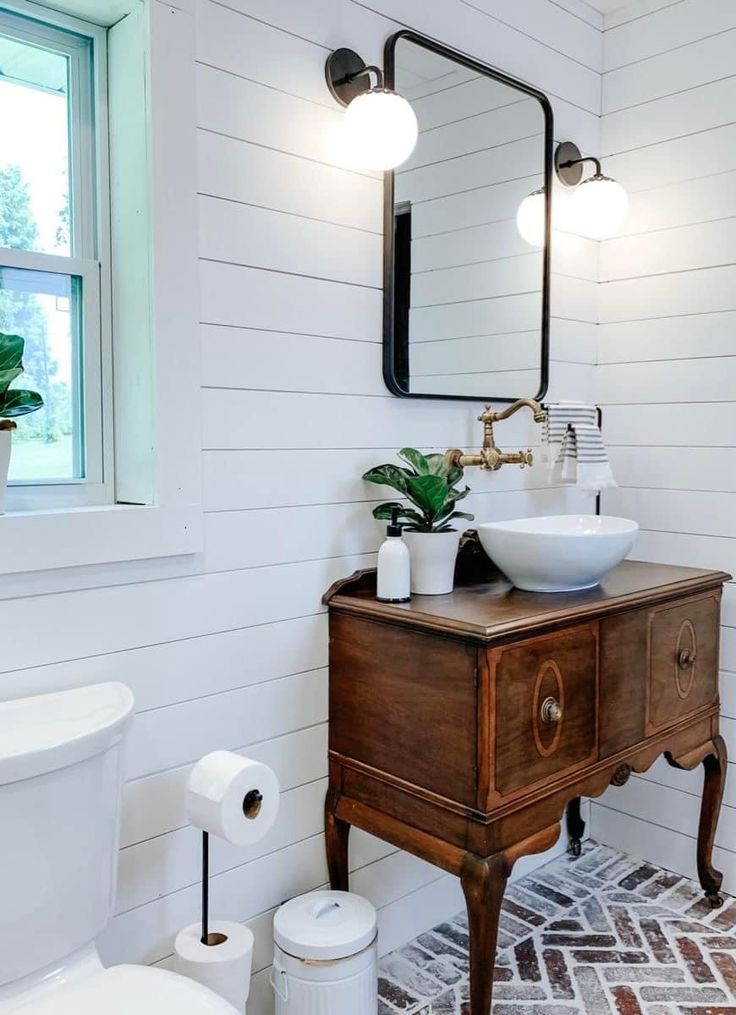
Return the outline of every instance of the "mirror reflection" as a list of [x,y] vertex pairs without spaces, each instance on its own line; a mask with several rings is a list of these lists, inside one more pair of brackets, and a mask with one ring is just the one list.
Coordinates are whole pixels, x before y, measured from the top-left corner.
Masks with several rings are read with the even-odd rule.
[[392,206],[394,233],[389,279],[393,329],[388,337],[393,389],[402,394],[505,399],[540,395],[546,384],[545,353],[545,156],[548,137],[545,110],[539,96],[461,63],[412,39],[399,38],[395,46],[395,88],[412,103],[419,123],[419,140],[411,157],[395,171]]

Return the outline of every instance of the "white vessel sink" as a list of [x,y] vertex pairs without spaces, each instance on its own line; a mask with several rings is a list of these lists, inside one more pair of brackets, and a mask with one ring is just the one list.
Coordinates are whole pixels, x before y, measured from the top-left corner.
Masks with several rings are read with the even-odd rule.
[[482,546],[493,561],[520,590],[546,592],[563,592],[591,588],[598,584],[603,575],[622,561],[633,547],[638,531],[638,523],[624,518],[589,515],[561,515],[479,524],[477,529]]

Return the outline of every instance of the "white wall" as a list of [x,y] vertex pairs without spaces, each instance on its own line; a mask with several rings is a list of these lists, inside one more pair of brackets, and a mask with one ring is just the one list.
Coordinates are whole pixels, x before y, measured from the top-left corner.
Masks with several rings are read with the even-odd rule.
[[[321,809],[326,785],[327,638],[321,595],[334,579],[372,562],[381,535],[369,512],[377,492],[362,483],[360,474],[404,445],[432,448],[478,445],[477,405],[404,401],[389,396],[381,379],[381,179],[333,166],[330,136],[341,114],[325,88],[322,65],[332,47],[354,45],[368,62],[380,62],[383,41],[405,21],[547,90],[555,103],[559,138],[574,136],[593,151],[598,147],[601,41],[598,21],[583,4],[535,0],[509,13],[506,3],[375,0],[370,7],[350,0],[198,0],[197,50],[201,246],[203,451],[206,551],[201,560],[92,568],[2,581],[1,697],[9,698],[109,679],[125,680],[136,693],[138,714],[131,740],[125,799],[117,917],[103,943],[107,961],[166,962],[177,930],[198,917],[199,836],[185,822],[181,791],[191,762],[215,747],[240,750],[273,764],[285,791],[279,824],[262,844],[246,851],[213,843],[213,912],[223,918],[248,920],[257,936],[255,997],[250,1015],[266,1010],[271,914],[283,899],[325,883]],[[359,833],[353,840],[354,887],[381,906],[382,948],[392,948],[461,906],[457,884],[434,868]],[[586,276],[555,279],[552,368],[555,394],[565,397],[591,388],[595,283]],[[496,476],[472,475],[473,507],[480,519],[563,510],[581,504],[576,493],[545,488],[541,471],[506,469]],[[521,413],[498,433],[507,447],[539,444],[539,430]]]
[[[736,571],[736,172],[736,131],[733,112],[736,95],[736,4],[731,0],[690,0],[656,4],[643,0],[606,18],[604,53],[602,144],[605,170],[627,186],[633,208],[623,236],[602,244],[599,398],[604,409],[605,433],[621,489],[604,494],[603,510],[637,519],[643,528],[635,553],[646,560]],[[592,829],[594,837],[693,876],[701,774],[678,773],[660,760],[646,776],[632,778],[626,788],[609,791],[593,809]],[[736,587],[730,582],[725,589],[722,636],[722,731],[736,760]],[[736,889],[736,772],[733,764],[717,838],[716,863],[725,871],[728,891]]]

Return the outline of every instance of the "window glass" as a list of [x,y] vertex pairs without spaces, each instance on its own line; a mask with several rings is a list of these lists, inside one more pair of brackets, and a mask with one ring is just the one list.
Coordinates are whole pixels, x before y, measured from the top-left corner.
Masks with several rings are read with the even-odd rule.
[[81,424],[81,279],[72,276],[38,271],[0,267],[0,331],[20,335],[25,339],[24,360],[25,372],[12,387],[26,387],[38,392],[44,400],[44,407],[38,411],[18,418],[14,434],[9,479],[13,481],[80,479],[84,477],[83,428]]
[[0,31],[0,246],[52,254],[70,255],[70,186],[69,57],[9,37]]

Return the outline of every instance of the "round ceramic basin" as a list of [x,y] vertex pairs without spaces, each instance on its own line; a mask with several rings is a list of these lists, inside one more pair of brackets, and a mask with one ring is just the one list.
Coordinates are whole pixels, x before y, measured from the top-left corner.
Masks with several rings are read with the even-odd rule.
[[565,592],[595,587],[608,571],[621,562],[633,547],[638,531],[638,523],[624,518],[589,515],[561,515],[479,524],[477,528],[481,543],[487,554],[517,588],[529,591],[550,592]]

